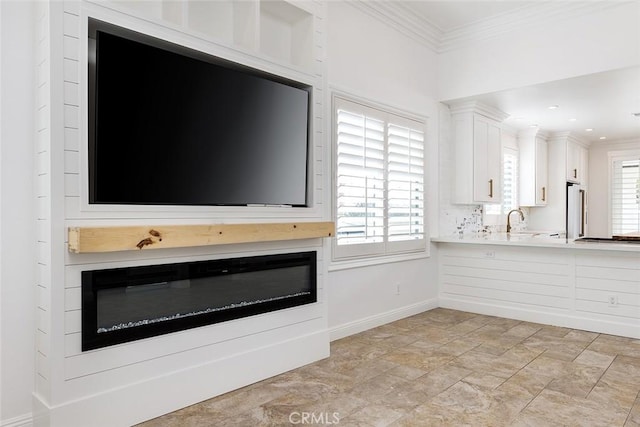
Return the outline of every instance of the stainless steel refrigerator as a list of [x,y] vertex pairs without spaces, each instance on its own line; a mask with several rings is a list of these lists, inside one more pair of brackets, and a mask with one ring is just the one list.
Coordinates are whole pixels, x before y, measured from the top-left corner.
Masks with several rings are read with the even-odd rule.
[[567,184],[567,195],[566,199],[567,203],[566,210],[566,235],[567,239],[575,239],[584,236],[586,224],[586,193],[579,184],[568,183]]

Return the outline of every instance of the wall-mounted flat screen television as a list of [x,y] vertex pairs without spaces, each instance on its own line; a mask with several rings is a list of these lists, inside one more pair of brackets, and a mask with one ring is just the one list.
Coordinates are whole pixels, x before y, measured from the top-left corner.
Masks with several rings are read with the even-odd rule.
[[161,205],[270,205],[307,206],[308,151],[310,135],[310,86],[265,73],[157,39],[91,19],[89,32],[89,204]]

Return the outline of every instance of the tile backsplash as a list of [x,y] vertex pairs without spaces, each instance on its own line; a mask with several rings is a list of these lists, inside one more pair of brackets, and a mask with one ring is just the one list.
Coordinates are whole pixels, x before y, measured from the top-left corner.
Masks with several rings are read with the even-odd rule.
[[[506,231],[506,225],[502,224],[498,225],[484,225],[483,216],[483,205],[449,205],[441,210],[439,231],[441,236],[462,235],[480,233],[494,233]],[[524,222],[520,220],[515,213],[512,216],[512,230],[515,231],[527,230],[527,220],[529,213],[528,208],[522,208],[525,215]]]
[[482,218],[482,205],[461,205],[459,206],[451,205],[441,211],[440,232],[441,235],[456,235],[476,233],[485,231]]

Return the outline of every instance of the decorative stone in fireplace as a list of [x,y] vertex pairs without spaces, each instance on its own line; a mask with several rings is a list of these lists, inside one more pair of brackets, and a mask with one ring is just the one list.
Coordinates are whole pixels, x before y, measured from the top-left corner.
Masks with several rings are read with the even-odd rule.
[[90,350],[135,340],[316,302],[317,298],[316,267],[316,251],[307,252],[180,263],[87,271],[82,271],[82,351]]

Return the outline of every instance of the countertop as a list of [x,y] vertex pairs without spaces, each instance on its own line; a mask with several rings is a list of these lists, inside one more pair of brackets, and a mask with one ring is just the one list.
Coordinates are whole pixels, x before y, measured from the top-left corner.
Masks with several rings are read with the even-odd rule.
[[595,250],[614,251],[637,252],[640,254],[640,243],[616,242],[575,242],[575,240],[556,237],[550,237],[546,234],[528,233],[480,233],[471,235],[449,236],[431,238],[431,242],[442,243],[477,244],[478,245],[502,245],[532,247],[539,247],[560,248],[582,250]]

